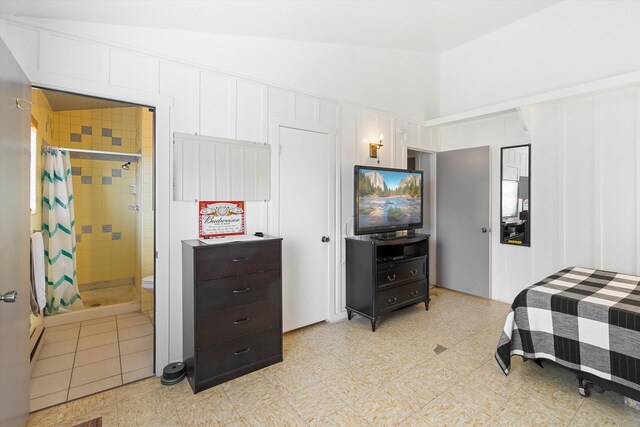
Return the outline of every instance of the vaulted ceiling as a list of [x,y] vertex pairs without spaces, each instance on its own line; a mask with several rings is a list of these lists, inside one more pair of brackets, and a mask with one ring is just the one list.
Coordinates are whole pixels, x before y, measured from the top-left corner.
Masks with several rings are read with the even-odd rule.
[[261,37],[302,41],[433,52],[438,53],[472,40],[555,4],[559,0],[445,0],[415,1],[393,0],[379,1],[335,0],[318,1],[306,0],[221,1],[117,0],[0,0],[0,13],[32,18],[54,19],[211,33]]

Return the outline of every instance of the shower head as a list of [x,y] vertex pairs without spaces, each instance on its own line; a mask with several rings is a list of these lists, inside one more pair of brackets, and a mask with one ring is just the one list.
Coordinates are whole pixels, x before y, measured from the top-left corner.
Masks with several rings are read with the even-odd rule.
[[130,161],[125,163],[120,167],[125,170],[129,170],[129,166],[131,163]]

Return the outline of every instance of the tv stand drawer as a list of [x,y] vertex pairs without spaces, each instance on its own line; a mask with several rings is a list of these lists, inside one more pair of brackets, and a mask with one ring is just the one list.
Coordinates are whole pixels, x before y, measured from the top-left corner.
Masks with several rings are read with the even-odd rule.
[[426,278],[427,264],[427,257],[420,257],[395,263],[390,263],[387,265],[380,265],[377,271],[377,285],[379,290],[395,286],[410,281],[422,280]]
[[422,280],[378,292],[376,300],[378,310],[383,311],[390,311],[403,304],[410,301],[423,299],[425,295],[426,281]]

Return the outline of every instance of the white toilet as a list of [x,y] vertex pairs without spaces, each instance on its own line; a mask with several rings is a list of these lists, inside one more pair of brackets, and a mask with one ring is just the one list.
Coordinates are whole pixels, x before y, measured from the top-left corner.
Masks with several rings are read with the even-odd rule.
[[142,288],[148,291],[153,292],[154,292],[154,276],[148,276],[143,278],[142,283]]

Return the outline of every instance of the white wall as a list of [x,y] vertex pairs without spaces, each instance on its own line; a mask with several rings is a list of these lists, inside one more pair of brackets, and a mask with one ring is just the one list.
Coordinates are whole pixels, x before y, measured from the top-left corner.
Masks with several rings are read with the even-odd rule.
[[436,117],[438,113],[439,74],[438,55],[405,50],[397,50],[237,36],[204,34],[200,33],[64,21],[30,20],[38,25],[68,33],[103,40],[108,40],[117,44],[231,73],[246,76],[295,90],[388,112],[416,121]]
[[441,57],[441,116],[563,88],[570,86],[636,71],[640,69],[640,56],[635,54],[640,36],[640,1],[563,1],[484,36],[443,53]]
[[[260,81],[217,72],[206,67],[170,59],[147,52],[126,49],[113,42],[103,42],[62,32],[0,20],[0,34],[34,84],[50,88],[156,106],[156,165],[157,175],[156,198],[156,239],[159,255],[156,265],[156,372],[160,372],[165,363],[182,359],[182,287],[181,240],[197,237],[196,202],[174,202],[171,195],[172,157],[171,141],[173,132],[195,133],[260,142],[270,142],[269,124],[282,123],[304,129],[326,129],[338,135],[339,180],[335,189],[337,208],[337,229],[332,235],[332,242],[338,242],[336,258],[336,278],[332,280],[330,293],[336,296],[328,317],[335,319],[343,315],[344,302],[342,236],[349,233],[347,223],[352,215],[353,164],[374,164],[375,160],[368,159],[368,139],[376,139],[381,132],[385,135],[385,146],[381,152],[381,165],[394,166],[404,163],[403,153],[409,147],[428,150],[436,148],[427,131],[399,116],[290,90]],[[272,202],[252,202],[247,205],[247,229],[250,234],[255,231],[274,232],[277,192],[272,186]],[[204,57],[210,53],[205,44],[198,47]],[[345,82],[337,81],[330,89],[336,90]],[[272,145],[272,159],[278,155]]]
[[636,274],[640,274],[640,187],[638,180],[640,169],[640,89],[627,89],[571,100],[530,107],[531,161],[531,248],[499,244],[499,201],[500,147],[527,143],[518,114],[514,113],[440,128],[440,142],[443,150],[491,145],[492,202],[492,298],[509,302],[524,288],[565,267],[580,266]]

